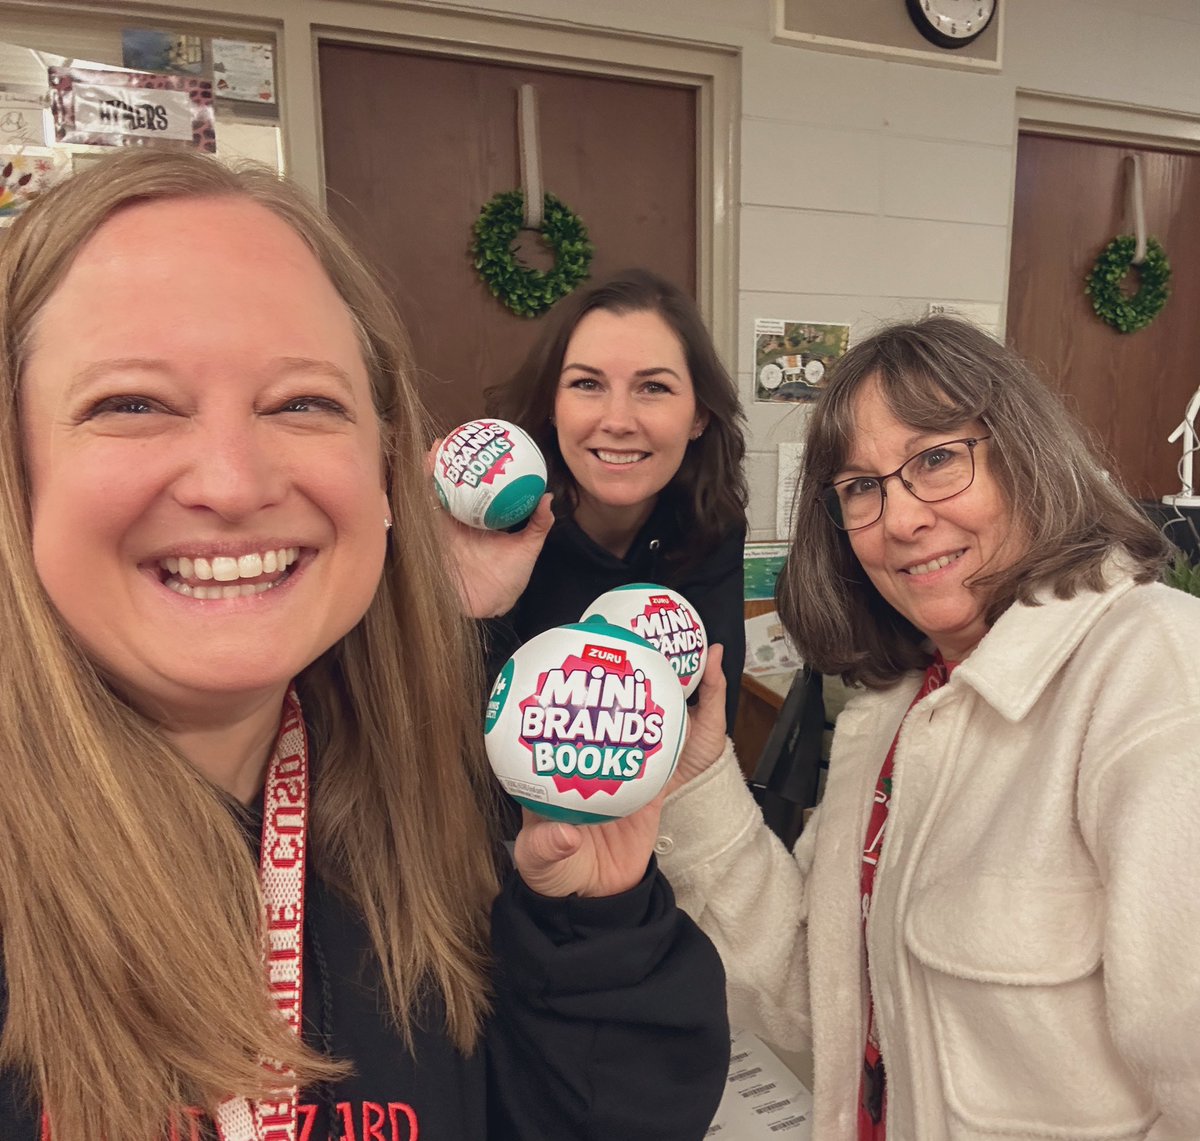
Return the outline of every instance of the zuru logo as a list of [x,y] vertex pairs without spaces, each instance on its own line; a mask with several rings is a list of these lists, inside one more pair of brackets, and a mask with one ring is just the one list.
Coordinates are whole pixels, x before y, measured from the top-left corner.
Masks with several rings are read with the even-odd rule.
[[581,656],[585,661],[603,662],[618,668],[624,668],[627,664],[627,656],[624,651],[614,648],[588,644],[584,647]]
[[578,655],[569,655],[560,666],[540,673],[535,691],[520,702],[520,743],[530,751],[533,775],[551,779],[560,792],[575,788],[584,799],[601,792],[612,795],[628,781],[641,779],[648,759],[662,746],[664,710],[653,700],[651,680],[629,662],[627,654],[618,648],[588,643]]

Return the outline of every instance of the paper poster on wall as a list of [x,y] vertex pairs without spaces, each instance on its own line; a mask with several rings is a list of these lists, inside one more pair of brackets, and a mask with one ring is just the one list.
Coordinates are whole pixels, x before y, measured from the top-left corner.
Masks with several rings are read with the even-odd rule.
[[139,71],[166,72],[200,76],[204,74],[203,39],[199,36],[145,28],[122,29],[123,67]]
[[220,98],[246,102],[275,104],[275,90],[273,45],[265,42],[240,41],[214,38],[211,42],[212,60],[215,94]]
[[0,147],[0,227],[7,227],[29,203],[71,172],[71,156],[69,152],[47,150],[44,154],[32,154],[27,151]]
[[771,612],[745,619],[746,654],[744,672],[754,675],[760,675],[790,671],[802,668],[803,661],[793,645],[776,611]]
[[744,601],[766,601],[774,599],[776,583],[790,546],[787,540],[745,543],[743,564],[744,574]]
[[849,325],[758,318],[754,323],[754,353],[755,401],[767,403],[809,402],[818,397],[822,380],[829,365],[846,351],[849,341]]
[[804,451],[804,443],[796,441],[785,441],[777,445],[776,533],[778,540],[790,540],[793,529],[793,517],[801,464]]
[[215,153],[212,86],[209,80],[191,76],[80,68],[50,67],[49,72],[56,138],[58,142],[110,146],[160,146],[197,149]]
[[47,116],[47,102],[30,96],[0,91],[0,147],[23,147],[27,146],[42,147],[48,145]]

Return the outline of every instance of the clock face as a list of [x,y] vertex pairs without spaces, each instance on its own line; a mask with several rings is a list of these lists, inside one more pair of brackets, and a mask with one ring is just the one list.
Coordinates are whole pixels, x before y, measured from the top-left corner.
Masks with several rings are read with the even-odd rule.
[[940,47],[953,48],[964,46],[977,38],[986,28],[995,14],[999,0],[906,0],[906,7],[915,25],[924,37]]

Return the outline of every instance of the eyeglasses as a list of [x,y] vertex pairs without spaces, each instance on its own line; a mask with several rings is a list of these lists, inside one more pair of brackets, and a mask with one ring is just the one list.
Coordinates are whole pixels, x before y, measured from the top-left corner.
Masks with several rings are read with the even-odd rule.
[[896,476],[915,498],[926,503],[936,503],[959,494],[972,484],[975,473],[974,448],[991,436],[948,441],[926,449],[909,458],[896,470],[885,475],[855,476],[829,484],[819,497],[834,524],[843,531],[853,531],[872,525],[883,516],[887,481]]

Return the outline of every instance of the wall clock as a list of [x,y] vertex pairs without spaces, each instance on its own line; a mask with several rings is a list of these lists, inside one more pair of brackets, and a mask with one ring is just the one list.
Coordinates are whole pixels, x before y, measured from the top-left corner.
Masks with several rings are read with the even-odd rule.
[[905,0],[909,16],[924,38],[940,47],[953,49],[963,47],[978,38],[993,19],[1000,0]]

